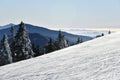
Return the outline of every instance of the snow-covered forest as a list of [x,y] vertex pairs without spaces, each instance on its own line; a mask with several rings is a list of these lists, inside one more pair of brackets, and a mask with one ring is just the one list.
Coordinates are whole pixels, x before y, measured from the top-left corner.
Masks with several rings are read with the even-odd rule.
[[75,40],[77,41],[73,44],[70,43],[68,39],[65,38],[65,37],[59,29],[58,33],[58,37],[55,39],[54,39],[51,37],[48,38],[48,42],[46,42],[43,48],[42,47],[42,51],[39,45],[35,45],[34,43],[31,43],[31,41],[29,37],[29,32],[26,28],[25,24],[22,21],[19,25],[19,27],[17,31],[15,33],[15,30],[13,26],[11,26],[11,28],[9,30],[9,35],[4,34],[3,37],[0,42],[0,64],[1,66],[7,64],[8,64],[19,61],[35,57],[46,54],[52,52],[56,50],[62,49],[68,47],[72,45],[78,44],[83,42],[82,38],[78,37],[79,38]]

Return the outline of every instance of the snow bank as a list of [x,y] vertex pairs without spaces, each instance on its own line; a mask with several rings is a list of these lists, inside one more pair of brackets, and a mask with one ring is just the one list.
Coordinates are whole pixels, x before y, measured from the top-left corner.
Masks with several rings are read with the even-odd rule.
[[115,33],[113,34],[95,39],[78,45],[63,49],[63,50],[56,51],[52,53],[44,55],[39,57],[26,60],[16,63],[0,67],[0,80],[120,80],[120,33]]

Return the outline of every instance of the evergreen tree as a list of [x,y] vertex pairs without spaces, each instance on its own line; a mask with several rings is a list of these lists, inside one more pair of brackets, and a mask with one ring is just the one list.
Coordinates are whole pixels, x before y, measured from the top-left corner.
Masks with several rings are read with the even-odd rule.
[[7,35],[4,35],[3,38],[0,43],[0,66],[7,64],[12,63],[12,57],[11,52],[7,39]]
[[50,38],[48,44],[47,46],[46,44],[45,51],[46,49],[46,53],[48,53],[54,51],[55,51],[55,46],[52,38]]
[[14,27],[12,26],[11,25],[9,38],[10,42],[10,47],[12,54],[13,60],[14,62],[14,54],[13,56],[14,51],[14,47],[15,43],[14,45],[15,40]]
[[96,35],[96,39],[97,38],[101,37],[101,35]]
[[18,61],[30,58],[34,56],[34,51],[33,53],[31,46],[32,48],[31,42],[28,35],[28,31],[27,31],[24,23],[22,21],[19,25],[19,28],[17,32],[15,37],[15,41],[13,42],[14,48],[13,54],[14,60],[14,61]]
[[64,34],[63,36],[61,31],[59,31],[57,43],[57,48],[60,49],[70,46],[69,45],[67,41],[64,37]]
[[32,43],[32,49],[35,54],[35,45],[36,44]]
[[104,36],[103,32],[101,35],[102,36]]
[[35,46],[34,42],[32,45],[32,49],[35,54],[34,53],[34,57],[36,57],[42,55],[44,54],[41,52],[40,53],[40,49],[39,45]]
[[71,45],[68,39],[66,39],[67,48],[68,47]]
[[58,37],[58,41],[61,41],[62,40],[64,36],[63,36],[61,31],[59,29]]
[[108,34],[111,34],[111,31],[109,29]]
[[10,37],[11,41],[14,41],[14,28],[15,27],[11,26],[10,31]]
[[82,38],[78,37],[77,41],[77,45],[78,44],[83,42]]

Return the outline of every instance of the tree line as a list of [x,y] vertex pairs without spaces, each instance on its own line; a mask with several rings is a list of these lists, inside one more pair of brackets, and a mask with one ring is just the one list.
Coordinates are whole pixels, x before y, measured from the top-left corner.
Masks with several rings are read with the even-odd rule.
[[[104,33],[99,34],[101,35],[96,35],[96,37],[94,38],[96,38],[104,36]],[[111,31],[109,29],[108,34],[111,34]]]
[[[65,48],[70,46],[69,40],[65,39],[65,37],[60,30],[58,33],[58,38],[55,40],[51,38],[50,37],[48,41],[45,45],[44,50],[45,51],[41,52],[40,47],[35,45],[36,44],[32,44],[29,38],[29,34],[26,28],[24,23],[22,21],[19,25],[19,27],[16,33],[15,34],[14,27],[11,27],[10,30],[9,39],[8,38],[6,34],[4,34],[2,39],[0,41],[0,66],[7,64],[8,64],[19,61],[27,59],[38,56],[49,53],[49,52],[53,52],[53,51]],[[76,44],[81,43],[83,42],[82,38],[78,37],[78,40],[77,38]],[[7,41],[9,40],[9,42]]]

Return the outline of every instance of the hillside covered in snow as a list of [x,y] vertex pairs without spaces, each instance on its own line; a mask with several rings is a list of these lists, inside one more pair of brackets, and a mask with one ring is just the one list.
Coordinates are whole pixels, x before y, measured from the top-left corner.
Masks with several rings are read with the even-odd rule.
[[116,33],[98,38],[97,38],[93,40],[89,41],[67,48],[48,54],[35,58],[30,59],[4,66],[0,67],[0,80],[119,80],[120,78],[120,36],[120,32],[119,32],[117,33]]

